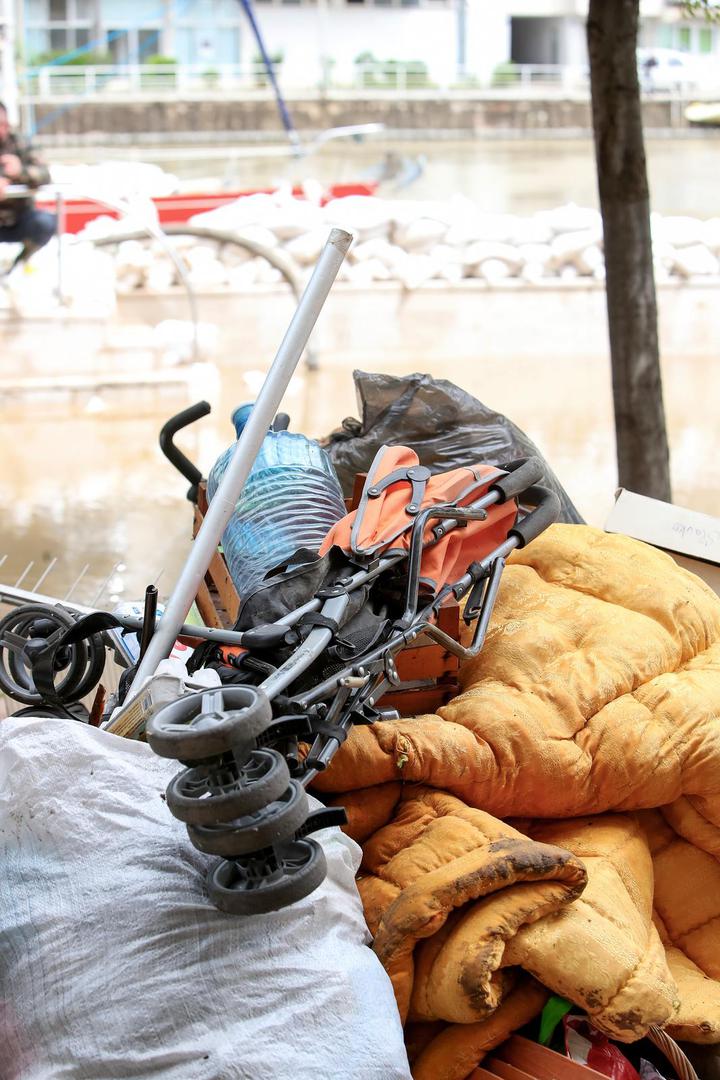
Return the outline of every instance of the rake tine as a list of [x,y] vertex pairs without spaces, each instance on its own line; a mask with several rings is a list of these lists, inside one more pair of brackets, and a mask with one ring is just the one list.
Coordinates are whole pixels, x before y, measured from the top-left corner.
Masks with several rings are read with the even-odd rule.
[[117,569],[120,563],[114,564],[112,569],[105,580],[102,584],[99,591],[95,597],[91,606],[96,607],[98,606],[100,599]]
[[25,569],[15,583],[15,588],[19,588],[20,585],[34,565],[34,560],[27,565]]
[[33,592],[39,592],[41,586],[58,561],[57,557],[53,557],[53,558],[45,569],[36,583]]
[[85,565],[65,596],[63,601],[69,601],[70,598],[75,591],[77,587],[86,574],[90,567],[89,563],[85,564]]

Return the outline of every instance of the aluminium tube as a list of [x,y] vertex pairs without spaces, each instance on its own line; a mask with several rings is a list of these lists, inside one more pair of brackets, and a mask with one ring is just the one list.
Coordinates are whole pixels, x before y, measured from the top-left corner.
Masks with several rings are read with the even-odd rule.
[[352,241],[352,236],[343,230],[332,229],[253,408],[248,421],[236,445],[233,455],[192,546],[189,556],[168,599],[162,619],[138,668],[129,695],[138,691],[143,681],[154,673],[160,661],[168,656],[193,602],[268,430],[276,413],[332,285]]

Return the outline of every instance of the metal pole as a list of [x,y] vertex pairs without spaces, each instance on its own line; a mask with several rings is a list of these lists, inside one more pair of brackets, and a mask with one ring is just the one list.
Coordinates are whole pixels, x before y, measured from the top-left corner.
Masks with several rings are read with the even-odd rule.
[[57,293],[58,301],[61,306],[64,302],[63,289],[63,237],[65,224],[64,199],[62,192],[59,189],[56,193],[57,236]]
[[261,446],[340,267],[352,241],[351,234],[339,229],[333,229],[293,317],[247,423],[237,443],[231,460],[191,548],[191,552],[168,600],[163,616],[143,658],[139,665],[129,693],[137,692],[145,679],[153,675],[160,661],[168,656],[193,602]]

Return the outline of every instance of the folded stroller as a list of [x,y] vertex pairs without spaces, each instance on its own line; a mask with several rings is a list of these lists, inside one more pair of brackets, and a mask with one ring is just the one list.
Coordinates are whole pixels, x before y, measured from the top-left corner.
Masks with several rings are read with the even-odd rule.
[[[366,479],[357,508],[335,523],[318,552],[299,550],[286,565],[271,572],[242,602],[230,645],[218,644],[222,631],[196,651],[194,667],[214,662],[223,675],[223,687],[183,696],[153,714],[145,735],[154,752],[186,766],[167,787],[167,807],[186,824],[192,843],[202,852],[223,857],[209,872],[208,893],[218,908],[234,914],[254,914],[279,909],[311,893],[326,876],[323,849],[309,834],[346,821],[343,809],[326,808],[310,813],[306,790],[319,771],[326,769],[353,725],[383,722],[398,715],[383,707],[383,698],[400,684],[396,658],[423,634],[459,659],[478,655],[484,641],[507,555],[542,532],[560,513],[556,494],[536,485],[544,467],[534,457],[498,468],[481,464],[431,476],[411,448],[387,445],[378,452]],[[470,644],[463,645],[438,627],[439,612],[449,601],[461,602]]]

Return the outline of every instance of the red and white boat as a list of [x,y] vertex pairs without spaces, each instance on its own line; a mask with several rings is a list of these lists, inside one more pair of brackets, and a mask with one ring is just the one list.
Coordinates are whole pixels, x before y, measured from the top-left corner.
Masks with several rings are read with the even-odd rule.
[[[261,193],[272,194],[275,188],[256,188],[247,190],[210,193],[190,193],[156,197],[151,200],[157,208],[160,225],[182,224],[194,216],[231,203],[244,196]],[[120,219],[121,213],[89,198],[70,198],[64,199],[64,232],[74,234],[80,232],[88,222],[102,215]],[[352,195],[374,195],[378,185],[373,181],[329,185],[321,200],[323,205],[332,199]],[[44,199],[38,196],[37,207],[54,212],[56,205],[55,198]],[[298,186],[293,188],[293,196],[303,198],[303,188]]]

